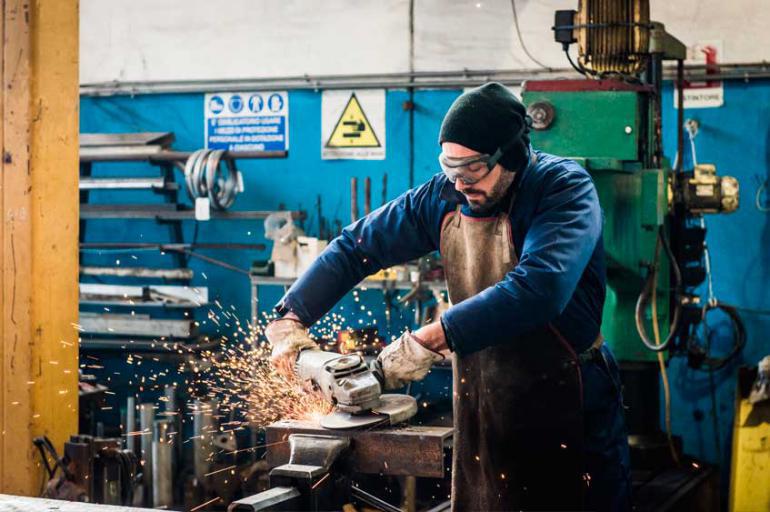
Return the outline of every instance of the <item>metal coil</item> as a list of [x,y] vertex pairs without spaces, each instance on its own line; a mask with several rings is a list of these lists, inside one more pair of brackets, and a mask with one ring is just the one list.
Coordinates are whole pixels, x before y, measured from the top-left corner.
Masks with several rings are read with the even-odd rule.
[[240,183],[239,174],[233,159],[228,157],[226,150],[218,150],[202,149],[192,153],[186,162],[184,169],[185,182],[188,193],[193,201],[199,198],[207,197],[210,201],[211,207],[217,210],[224,210],[230,207],[233,203],[237,194],[242,191]]
[[649,43],[650,26],[649,9],[649,0],[581,0],[575,22],[575,31],[578,42],[579,54],[578,61],[581,67],[594,74],[616,74],[632,75],[637,74],[644,70]]

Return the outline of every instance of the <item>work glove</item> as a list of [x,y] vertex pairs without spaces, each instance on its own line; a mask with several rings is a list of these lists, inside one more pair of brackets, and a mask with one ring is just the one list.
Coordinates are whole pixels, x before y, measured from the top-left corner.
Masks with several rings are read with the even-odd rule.
[[286,375],[291,374],[294,370],[294,366],[299,352],[304,349],[319,349],[318,345],[310,338],[308,330],[300,321],[289,318],[280,318],[269,323],[265,330],[265,335],[272,347],[271,357],[271,361],[278,370]]
[[409,382],[423,379],[433,364],[444,359],[444,356],[423,346],[411,332],[405,331],[401,337],[385,347],[378,356],[376,363],[377,368],[381,371],[385,389],[390,390],[401,388]]

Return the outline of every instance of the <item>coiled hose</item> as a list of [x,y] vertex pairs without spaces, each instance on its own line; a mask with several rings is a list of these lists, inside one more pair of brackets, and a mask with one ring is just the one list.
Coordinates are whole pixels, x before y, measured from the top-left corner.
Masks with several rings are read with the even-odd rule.
[[[680,270],[665,235],[664,226],[660,226],[657,239],[653,264],[641,293],[638,298],[635,312],[636,328],[643,343],[650,351],[661,352],[667,349],[669,344],[675,335],[681,314],[681,307],[682,278]],[[649,338],[644,323],[644,314],[657,286],[657,281],[661,247],[664,249],[670,260],[675,280],[675,288],[674,292],[675,300],[674,310],[667,337],[659,344]],[[657,318],[652,318],[653,322],[657,322]]]
[[211,207],[217,210],[224,210],[230,207],[233,203],[237,194],[242,191],[238,170],[233,159],[228,157],[226,150],[218,150],[202,149],[192,153],[185,163],[184,170],[185,183],[189,195],[194,202],[198,198],[207,197],[210,201]]

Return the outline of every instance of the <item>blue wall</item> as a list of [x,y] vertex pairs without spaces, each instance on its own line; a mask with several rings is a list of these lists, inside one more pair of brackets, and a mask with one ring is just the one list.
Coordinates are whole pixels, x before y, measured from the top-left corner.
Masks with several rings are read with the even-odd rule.
[[[708,231],[707,240],[711,253],[715,296],[720,300],[739,307],[748,332],[747,346],[736,363],[714,374],[719,450],[718,454],[714,434],[710,379],[708,373],[689,369],[681,358],[674,359],[670,364],[673,410],[673,430],[684,437],[685,451],[728,468],[730,461],[737,367],[741,364],[754,365],[770,351],[770,217],[756,208],[755,198],[759,185],[770,177],[770,82],[730,82],[725,84],[725,102],[722,108],[685,110],[685,119],[692,118],[700,121],[700,129],[695,141],[698,163],[716,163],[718,173],[737,177],[741,187],[741,205],[738,211],[729,215],[706,215]],[[676,151],[676,114],[672,107],[672,92],[669,87],[664,97],[664,141],[667,154],[673,156]],[[714,338],[715,348],[726,348],[725,319],[717,313],[713,323],[719,333]],[[763,196],[759,201],[764,208],[770,205]]]
[[[742,311],[750,337],[740,362],[753,364],[770,351],[770,317],[762,311],[770,310],[770,259],[764,247],[770,247],[770,226],[767,215],[754,208],[754,197],[758,183],[768,178],[768,139],[770,135],[770,84],[766,83],[727,83],[723,108],[688,111],[685,116],[697,118],[702,125],[696,141],[699,161],[716,163],[720,173],[736,176],[742,185],[742,205],[736,214],[708,216],[708,242],[712,251],[715,291],[720,300],[751,310]],[[282,205],[290,209],[306,209],[310,215],[305,229],[312,235],[317,234],[316,195],[322,194],[323,216],[346,223],[349,218],[349,179],[357,175],[361,189],[364,176],[371,176],[373,205],[379,205],[383,173],[388,175],[388,198],[393,198],[409,186],[409,143],[408,112],[401,106],[408,96],[403,90],[387,92],[387,158],[382,161],[321,161],[320,156],[320,93],[294,90],[290,94],[290,152],[288,158],[265,161],[241,161],[240,166],[244,172],[246,192],[237,198],[234,209],[275,209]],[[203,146],[203,96],[196,94],[81,99],[81,132],[175,131],[177,149],[190,150]],[[716,453],[712,424],[709,374],[688,369],[683,359],[673,359],[669,368],[673,387],[673,423],[675,433],[683,436],[687,453],[725,466],[729,463],[730,440],[734,401],[736,364],[714,374],[721,453]],[[459,91],[420,91],[415,94],[414,181],[419,184],[436,171],[437,135],[442,116]],[[242,276],[193,260],[191,265],[196,271],[195,284],[210,286],[210,293],[225,305],[235,305],[242,319],[248,318],[248,281]],[[88,240],[164,240],[167,232],[146,221],[92,221],[88,229]],[[198,241],[263,242],[262,222],[235,221],[230,223],[212,221],[201,224]],[[374,315],[370,317],[348,298],[342,303],[353,325],[373,319],[383,326],[383,311],[379,291],[366,291],[363,299]],[[670,88],[664,97],[664,130],[666,153],[673,157],[676,147],[675,115]],[[205,253],[246,269],[253,259],[267,259],[269,252]],[[96,173],[122,172],[129,168],[146,173],[148,166],[97,165]],[[394,320],[393,335],[409,323],[413,314],[406,310]],[[276,288],[262,293],[262,304],[271,305],[279,298],[281,290]],[[115,260],[117,255],[89,255],[87,261]],[[117,201],[116,196],[94,196],[96,201]],[[192,224],[185,224],[187,240],[192,236]]]

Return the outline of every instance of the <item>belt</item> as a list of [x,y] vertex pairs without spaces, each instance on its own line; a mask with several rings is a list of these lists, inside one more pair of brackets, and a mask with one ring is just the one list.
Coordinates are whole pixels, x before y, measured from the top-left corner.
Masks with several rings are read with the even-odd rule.
[[596,339],[589,348],[577,355],[579,363],[583,364],[589,362],[606,362],[602,353],[601,348],[604,343],[603,335],[599,333]]

